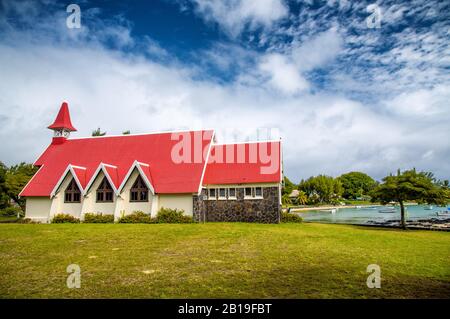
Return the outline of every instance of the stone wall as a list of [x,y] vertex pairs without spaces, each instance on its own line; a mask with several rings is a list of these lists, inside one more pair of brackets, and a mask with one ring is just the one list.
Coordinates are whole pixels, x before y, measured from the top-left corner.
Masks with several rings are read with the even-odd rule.
[[[249,222],[272,223],[279,223],[280,218],[279,192],[278,187],[263,187],[263,199],[244,199],[244,188],[236,188],[237,200],[203,200],[195,195],[193,200],[194,212],[193,216],[195,221],[220,222]],[[206,190],[202,189],[202,197],[206,198]]]

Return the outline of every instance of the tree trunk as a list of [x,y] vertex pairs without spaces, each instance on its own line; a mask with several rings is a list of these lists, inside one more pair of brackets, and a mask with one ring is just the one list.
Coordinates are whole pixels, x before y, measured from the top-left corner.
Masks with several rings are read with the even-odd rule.
[[399,201],[400,206],[401,210],[401,225],[402,229],[406,230],[407,229],[406,225],[405,216],[405,208],[403,202],[404,201]]

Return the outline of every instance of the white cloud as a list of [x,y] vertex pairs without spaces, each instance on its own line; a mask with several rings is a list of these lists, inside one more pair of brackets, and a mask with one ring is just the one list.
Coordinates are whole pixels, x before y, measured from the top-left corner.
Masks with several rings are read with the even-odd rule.
[[246,27],[253,29],[258,27],[262,27],[266,28],[271,27],[274,22],[285,17],[288,13],[288,9],[282,0],[260,0],[256,1],[236,0],[223,1],[219,0],[194,0],[197,12],[208,21],[213,21],[217,23],[229,34],[234,37],[239,35]]
[[335,28],[332,28],[315,36],[299,45],[294,45],[292,51],[292,55],[295,62],[299,69],[306,71],[319,67],[323,67],[328,63],[334,60],[343,49],[343,41],[340,35]]
[[301,76],[296,65],[288,60],[286,57],[280,54],[269,54],[261,59],[259,67],[263,74],[267,74],[269,78],[269,82],[271,86],[280,91],[287,94],[294,94],[300,91],[306,90],[309,86],[307,81]]

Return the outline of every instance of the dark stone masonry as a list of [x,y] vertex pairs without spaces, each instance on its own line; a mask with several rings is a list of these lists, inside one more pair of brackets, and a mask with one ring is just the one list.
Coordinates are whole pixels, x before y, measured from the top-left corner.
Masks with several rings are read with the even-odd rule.
[[218,222],[248,222],[271,223],[280,223],[280,215],[279,192],[278,187],[263,187],[263,199],[244,199],[244,188],[236,188],[237,200],[215,200],[201,199],[206,197],[206,189],[203,189],[200,196],[195,195],[193,199],[193,213],[195,221]]

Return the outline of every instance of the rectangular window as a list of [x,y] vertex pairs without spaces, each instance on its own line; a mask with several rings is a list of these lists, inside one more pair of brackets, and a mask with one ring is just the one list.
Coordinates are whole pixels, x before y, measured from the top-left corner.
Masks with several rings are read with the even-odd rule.
[[228,198],[231,199],[236,199],[236,188],[229,188],[228,191]]
[[224,188],[219,188],[219,199],[226,199],[226,189]]
[[80,202],[80,193],[74,193],[73,196],[73,202]]
[[114,201],[113,200],[113,194],[112,192],[108,192],[104,194],[106,195],[106,197],[105,201],[110,202]]
[[244,198],[247,199],[262,199],[263,197],[263,191],[262,187],[246,187],[245,189]]
[[104,199],[103,195],[105,195],[101,192],[97,193],[97,202],[102,202]]
[[252,188],[250,187],[246,187],[245,190],[245,198],[252,198]]
[[216,189],[209,189],[209,199],[212,200],[216,199]]

